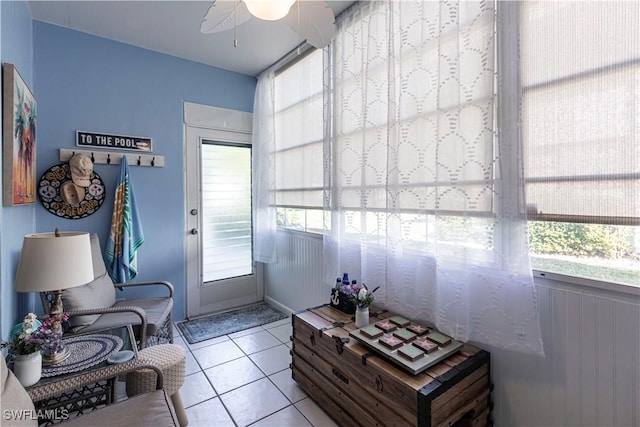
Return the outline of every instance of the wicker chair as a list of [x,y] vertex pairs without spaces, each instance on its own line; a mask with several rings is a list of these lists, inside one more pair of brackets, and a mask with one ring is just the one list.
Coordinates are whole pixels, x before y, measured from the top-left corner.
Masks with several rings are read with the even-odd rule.
[[[80,387],[124,375],[139,369],[152,369],[156,374],[157,381],[153,391],[92,411],[87,414],[75,416],[58,425],[75,426],[112,425],[137,427],[144,426],[171,426],[176,427],[180,425],[170,399],[163,389],[163,371],[153,362],[141,359],[117,365],[113,365],[93,372],[76,375],[57,382],[31,387],[27,392],[6,365],[4,358],[0,358],[0,400],[2,404],[2,426],[25,426],[36,427],[39,421],[34,415],[38,413],[33,402],[59,395],[59,394],[72,391]],[[54,415],[71,416],[76,415],[51,410],[49,413]],[[41,412],[46,416],[48,412],[45,410]]]
[[[147,346],[168,343],[173,343],[172,313],[174,288],[171,283],[165,281],[149,282],[137,282],[113,284],[106,270],[97,234],[90,235],[94,274],[94,280],[88,284],[64,290],[62,294],[64,310],[69,313],[71,330],[64,333],[85,333],[109,329],[132,324],[138,343],[140,349]],[[135,287],[138,286],[162,286],[168,290],[168,296],[116,301],[116,288]],[[51,293],[40,293],[41,299],[45,312],[49,312],[49,308],[53,297]]]
[[[187,426],[188,420],[181,398],[179,391],[184,382],[186,365],[186,352],[181,346],[173,344],[174,345],[160,345],[147,348],[140,351],[138,355],[141,359],[150,361],[162,369],[164,379],[163,388],[171,398],[173,406],[181,427]],[[146,369],[142,369],[129,373],[126,378],[126,388],[127,396],[130,397],[149,392],[154,390],[157,382],[157,376],[154,370]]]

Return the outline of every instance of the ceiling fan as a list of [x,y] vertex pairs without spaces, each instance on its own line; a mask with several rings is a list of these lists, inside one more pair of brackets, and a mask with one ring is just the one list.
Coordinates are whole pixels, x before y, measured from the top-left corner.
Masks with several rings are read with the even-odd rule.
[[[202,20],[200,29],[201,33],[212,33],[226,31],[235,28],[253,17],[267,21],[283,20],[290,28],[311,45],[317,48],[322,48],[328,45],[336,30],[334,13],[325,1],[306,0],[214,0]],[[236,47],[238,41],[234,40],[234,44]]]

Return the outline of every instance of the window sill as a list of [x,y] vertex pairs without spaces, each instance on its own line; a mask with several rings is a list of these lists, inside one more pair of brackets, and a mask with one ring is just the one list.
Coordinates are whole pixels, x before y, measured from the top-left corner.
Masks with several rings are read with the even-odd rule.
[[[640,287],[636,286],[590,279],[566,275],[533,269],[533,277],[543,279],[595,289],[620,293],[635,296],[640,296]],[[278,232],[286,233],[303,237],[321,240],[322,234],[278,226]]]
[[322,239],[323,235],[322,233],[321,233],[299,229],[285,227],[281,226],[277,226],[277,231],[280,232],[287,233],[295,235],[303,236],[307,237],[316,238]]
[[533,277],[567,283],[596,289],[616,292],[636,296],[640,296],[640,287],[636,286],[616,283],[606,282],[590,279],[537,270],[533,269]]

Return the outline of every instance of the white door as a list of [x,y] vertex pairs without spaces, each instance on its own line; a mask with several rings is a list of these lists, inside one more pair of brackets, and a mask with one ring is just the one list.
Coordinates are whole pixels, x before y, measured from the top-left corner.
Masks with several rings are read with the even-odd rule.
[[[187,247],[187,316],[192,317],[253,303],[263,299],[261,265],[253,262],[251,191],[251,132],[244,129],[251,114],[207,107],[206,111],[215,126],[221,126],[214,117],[223,115],[222,128],[202,128],[202,119],[197,120],[198,126],[186,125],[186,177],[187,199],[186,203]],[[229,114],[237,113],[236,121],[229,120]],[[185,103],[185,120],[189,115]]]

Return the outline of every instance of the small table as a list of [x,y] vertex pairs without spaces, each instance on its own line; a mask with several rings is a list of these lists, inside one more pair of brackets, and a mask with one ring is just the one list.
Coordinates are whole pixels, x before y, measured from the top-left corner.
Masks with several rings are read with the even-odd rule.
[[[75,361],[67,367],[59,367],[60,375],[44,376],[37,383],[25,389],[34,403],[36,410],[49,410],[65,415],[74,412],[88,412],[115,402],[117,393],[116,386],[117,377],[98,381],[92,385],[88,385],[69,390],[77,377],[91,375],[102,378],[104,371],[112,365],[107,362],[108,354],[98,360],[82,361],[75,355]],[[134,354],[134,358],[122,364],[132,364],[136,362],[138,354],[135,338],[132,327],[128,324],[127,326],[101,331],[95,331],[89,334],[78,334],[70,336],[62,341],[78,342],[82,337],[99,339],[99,336],[115,336],[114,341],[122,341],[122,347],[118,350],[131,350]],[[53,424],[53,419],[40,420],[45,425]],[[95,357],[94,353],[87,357]],[[43,371],[47,368],[43,367]]]

